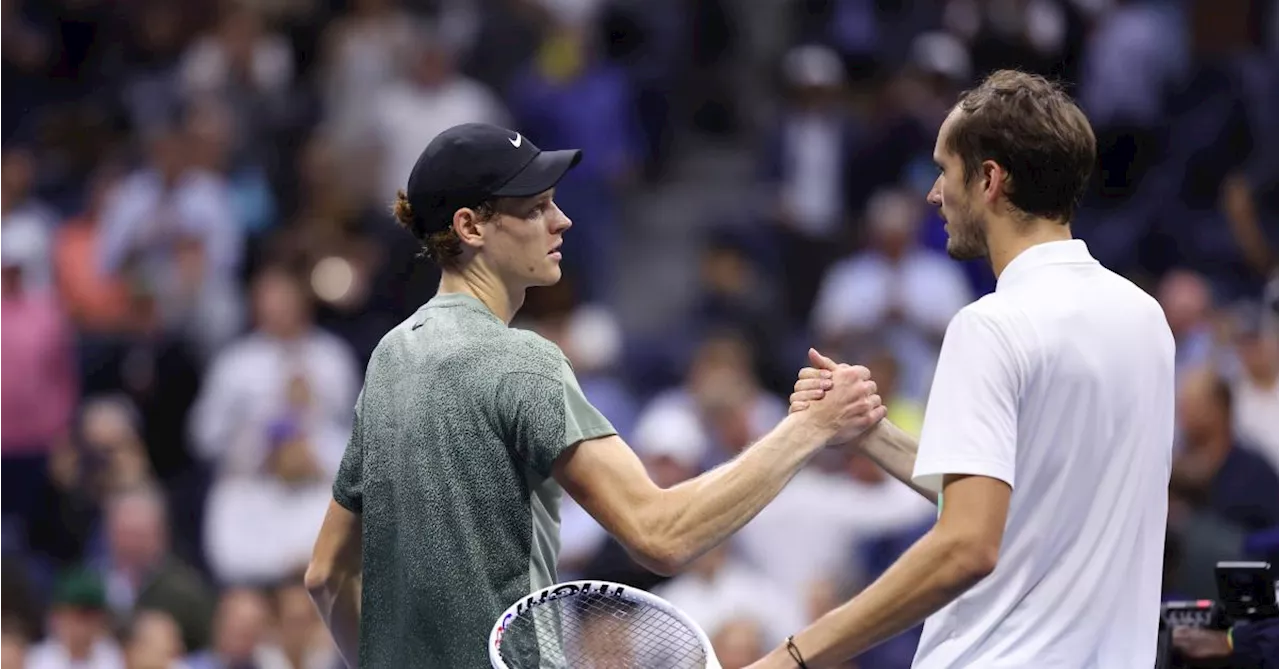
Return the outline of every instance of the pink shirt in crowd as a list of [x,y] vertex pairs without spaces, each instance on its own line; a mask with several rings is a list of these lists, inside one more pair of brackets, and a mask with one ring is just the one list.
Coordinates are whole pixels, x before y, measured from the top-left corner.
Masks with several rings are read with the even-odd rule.
[[0,435],[0,454],[6,457],[46,453],[55,439],[64,434],[71,422],[76,395],[76,377],[69,330],[54,298],[34,293],[0,297]]

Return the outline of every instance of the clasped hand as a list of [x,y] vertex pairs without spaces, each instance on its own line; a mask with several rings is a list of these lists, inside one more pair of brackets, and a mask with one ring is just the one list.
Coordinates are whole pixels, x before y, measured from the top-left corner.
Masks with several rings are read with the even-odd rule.
[[810,410],[814,411],[813,419],[831,435],[827,441],[827,445],[836,445],[850,442],[885,418],[886,410],[877,391],[876,383],[870,378],[870,372],[865,366],[838,364],[810,348],[809,355],[812,366],[801,369],[790,400],[789,414]]

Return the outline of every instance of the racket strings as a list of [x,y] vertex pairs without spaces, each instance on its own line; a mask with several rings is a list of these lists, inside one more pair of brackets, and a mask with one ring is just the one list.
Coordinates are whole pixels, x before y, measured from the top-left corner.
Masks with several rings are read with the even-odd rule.
[[598,593],[587,593],[562,598],[524,611],[504,631],[499,652],[510,669],[704,669],[708,658],[697,634],[679,619],[662,609]]

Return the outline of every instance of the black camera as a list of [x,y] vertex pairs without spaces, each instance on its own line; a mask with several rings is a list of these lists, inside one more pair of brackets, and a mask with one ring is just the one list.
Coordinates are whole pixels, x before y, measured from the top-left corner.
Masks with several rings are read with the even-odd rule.
[[1218,600],[1169,601],[1161,606],[1161,627],[1171,629],[1177,627],[1224,630],[1241,621],[1250,621],[1277,617],[1276,578],[1274,566],[1266,562],[1218,562],[1216,569]]
[[1179,627],[1224,631],[1239,623],[1277,618],[1276,577],[1274,566],[1267,562],[1218,562],[1216,569],[1218,600],[1169,601],[1161,605],[1156,668],[1181,666],[1171,643],[1172,630]]
[[1219,601],[1226,616],[1232,624],[1239,621],[1253,621],[1277,617],[1276,577],[1273,565],[1266,562],[1221,562],[1217,564],[1216,573]]

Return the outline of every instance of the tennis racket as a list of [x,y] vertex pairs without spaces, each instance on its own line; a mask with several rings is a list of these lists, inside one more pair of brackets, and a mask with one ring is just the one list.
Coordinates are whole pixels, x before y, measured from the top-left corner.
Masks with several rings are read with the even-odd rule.
[[557,584],[533,593],[516,602],[498,618],[489,637],[489,655],[493,669],[720,669],[708,637],[689,616],[668,602],[648,592],[616,583],[601,581],[575,581]]

